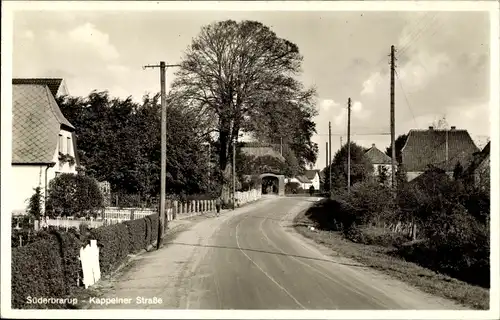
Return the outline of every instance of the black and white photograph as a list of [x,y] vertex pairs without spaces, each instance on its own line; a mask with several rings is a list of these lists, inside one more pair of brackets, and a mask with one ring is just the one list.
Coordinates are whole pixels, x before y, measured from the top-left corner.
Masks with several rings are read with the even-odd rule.
[[499,319],[499,225],[498,196],[499,58],[499,1],[346,1],[110,2],[3,1],[2,26],[2,318],[56,318],[225,318]]

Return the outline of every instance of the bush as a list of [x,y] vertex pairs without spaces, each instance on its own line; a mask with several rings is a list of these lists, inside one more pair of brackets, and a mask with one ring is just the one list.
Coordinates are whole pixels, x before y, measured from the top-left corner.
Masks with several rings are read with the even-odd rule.
[[393,232],[384,228],[370,227],[360,229],[362,243],[369,245],[376,245],[386,247],[399,247],[408,241],[408,237],[402,234]]
[[12,249],[12,257],[11,261],[12,275],[12,308],[19,309],[29,308],[44,309],[64,306],[37,304],[29,304],[27,300],[30,297],[53,297],[55,298],[64,297],[67,291],[64,274],[64,264],[60,254],[60,244],[54,235],[33,243],[27,246]]
[[97,242],[100,249],[99,256],[101,272],[104,273],[108,273],[112,271],[126,258],[129,253],[129,232],[127,226],[122,223],[101,227],[91,230],[91,236],[98,241]]
[[87,176],[64,173],[52,180],[49,185],[47,205],[47,214],[50,216],[68,216],[85,217],[91,215],[96,215],[99,210],[103,208],[104,203],[104,199],[98,184],[96,180]]
[[32,217],[36,220],[39,220],[41,216],[42,212],[42,208],[41,201],[42,200],[41,189],[40,187],[36,187],[35,190],[34,188],[35,192],[30,198],[28,208],[27,207],[28,215]]
[[289,182],[285,184],[285,193],[290,194],[296,194],[300,188],[300,184],[297,182]]

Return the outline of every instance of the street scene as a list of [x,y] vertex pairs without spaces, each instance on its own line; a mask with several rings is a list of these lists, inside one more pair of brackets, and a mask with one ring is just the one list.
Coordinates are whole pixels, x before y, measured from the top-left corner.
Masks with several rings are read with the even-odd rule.
[[490,111],[495,107],[490,88],[491,57],[490,12],[494,6],[485,6],[483,11],[319,11],[130,10],[14,11],[13,20],[12,97],[11,157],[8,204],[1,206],[10,221],[11,276],[10,310],[166,310],[398,310],[499,311],[490,301],[490,289],[497,285],[490,276],[490,176],[490,152],[496,121]]

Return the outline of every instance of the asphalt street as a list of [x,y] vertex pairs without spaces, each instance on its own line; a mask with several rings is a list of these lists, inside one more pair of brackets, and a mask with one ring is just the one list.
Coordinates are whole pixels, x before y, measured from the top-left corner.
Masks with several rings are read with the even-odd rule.
[[[103,297],[108,299],[109,305],[91,304],[90,308],[146,308],[179,309],[335,309],[352,310],[375,309],[418,309],[422,310],[439,309],[457,309],[462,308],[449,301],[429,295],[353,261],[339,256],[329,250],[299,235],[293,230],[292,221],[294,216],[314,203],[317,198],[266,198],[234,211],[226,211],[219,217],[212,217],[191,223],[187,228],[174,239],[170,240],[162,249],[141,255],[121,274],[107,284],[102,285]],[[117,299],[114,303],[112,298],[130,298],[132,302],[127,304]],[[137,297],[145,298],[144,303],[137,303]]]

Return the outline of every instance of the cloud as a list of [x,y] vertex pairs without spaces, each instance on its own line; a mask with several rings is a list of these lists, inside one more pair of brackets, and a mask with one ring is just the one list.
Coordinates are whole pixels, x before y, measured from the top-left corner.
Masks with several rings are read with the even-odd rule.
[[84,46],[92,50],[96,50],[105,60],[113,60],[118,58],[119,54],[115,47],[110,43],[109,39],[109,35],[102,32],[97,29],[94,25],[90,23],[86,23],[77,27],[73,29],[68,32],[67,36],[71,43],[76,44],[80,47]]
[[323,110],[328,110],[336,107],[340,104],[331,99],[322,99],[319,105],[320,111]]
[[360,94],[362,95],[366,95],[373,94],[376,92],[376,88],[379,83],[380,83],[382,79],[382,74],[381,76],[380,72],[376,72],[372,74],[371,74],[368,79],[366,79],[363,83],[363,88]]

